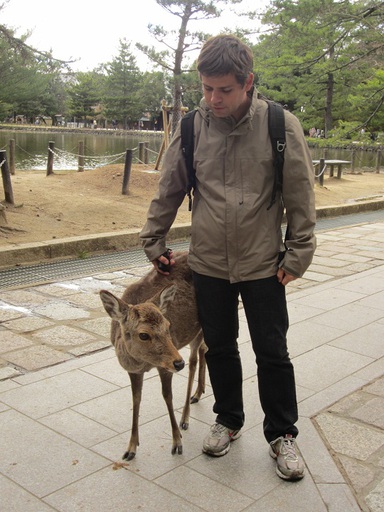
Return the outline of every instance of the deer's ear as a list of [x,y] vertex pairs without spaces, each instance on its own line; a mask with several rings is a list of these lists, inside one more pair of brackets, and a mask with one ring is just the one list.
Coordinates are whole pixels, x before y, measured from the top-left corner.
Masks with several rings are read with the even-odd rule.
[[123,320],[121,319],[127,315],[128,305],[123,301],[114,295],[110,292],[106,290],[100,290],[100,297],[102,301],[104,308],[110,317],[117,321]]
[[177,286],[175,285],[171,285],[162,290],[160,294],[159,308],[162,313],[165,314],[169,305],[174,299],[177,290]]

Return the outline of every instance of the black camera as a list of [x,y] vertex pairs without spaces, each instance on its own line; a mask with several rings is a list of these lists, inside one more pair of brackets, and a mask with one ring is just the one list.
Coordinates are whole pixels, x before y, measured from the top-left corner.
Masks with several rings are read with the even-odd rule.
[[160,261],[158,261],[158,269],[164,272],[170,272],[171,268],[170,257],[171,249],[168,248],[162,255],[163,256],[167,258],[169,262],[168,264],[165,264]]

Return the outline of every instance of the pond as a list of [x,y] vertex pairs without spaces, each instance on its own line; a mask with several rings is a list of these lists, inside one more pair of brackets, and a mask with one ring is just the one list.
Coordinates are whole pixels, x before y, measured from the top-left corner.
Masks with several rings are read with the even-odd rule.
[[133,149],[133,163],[138,161],[139,154],[138,150],[139,142],[148,142],[148,163],[155,163],[161,147],[162,139],[162,132],[137,132],[133,135],[128,133],[116,132],[79,133],[69,132],[45,132],[0,130],[0,149],[6,150],[9,160],[9,143],[12,138],[15,142],[15,162],[16,170],[47,170],[48,146],[50,141],[54,141],[54,170],[62,170],[77,169],[78,163],[79,142],[84,142],[85,169],[94,168],[103,165],[115,163],[124,163],[126,149]]
[[[311,155],[313,160],[319,160],[320,158],[324,158],[324,153],[326,153],[326,158],[332,160],[342,160],[351,161],[352,157],[352,150],[348,149],[336,148],[329,149],[319,148],[310,148]],[[359,168],[372,169],[376,168],[377,160],[377,151],[372,151],[356,150],[355,153],[355,168]]]
[[[45,132],[14,130],[0,130],[0,149],[6,149],[9,156],[9,143],[10,139],[15,139],[15,158],[16,170],[47,170],[48,144],[51,140],[55,143],[54,150],[54,170],[78,169],[78,154],[79,142],[84,142],[85,165],[86,169],[95,168],[102,165],[117,163],[124,164],[126,149],[133,149],[133,163],[138,162],[139,154],[138,150],[139,142],[148,142],[148,163],[155,163],[161,147],[163,137],[162,132],[123,132],[110,130],[106,132],[85,133],[63,132]],[[356,151],[355,167],[375,168],[377,155],[371,151]],[[327,159],[351,160],[352,152],[346,149],[327,149]],[[316,160],[323,157],[325,149],[310,148],[312,158]]]

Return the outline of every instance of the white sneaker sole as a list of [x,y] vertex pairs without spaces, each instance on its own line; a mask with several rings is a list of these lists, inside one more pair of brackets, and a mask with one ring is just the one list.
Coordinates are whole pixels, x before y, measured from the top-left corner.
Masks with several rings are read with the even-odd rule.
[[241,437],[241,430],[231,437],[230,442],[224,449],[218,452],[211,451],[209,448],[204,448],[203,446],[202,452],[206,454],[211,456],[218,457],[226,455],[229,452],[231,443]]
[[[304,468],[301,472],[301,470],[294,471],[289,475],[287,475],[281,472],[276,462],[276,472],[278,476],[282,479],[292,481],[296,481],[302,479],[304,476]],[[269,453],[272,458],[277,461],[277,456],[275,452],[273,450],[271,446],[269,449]]]

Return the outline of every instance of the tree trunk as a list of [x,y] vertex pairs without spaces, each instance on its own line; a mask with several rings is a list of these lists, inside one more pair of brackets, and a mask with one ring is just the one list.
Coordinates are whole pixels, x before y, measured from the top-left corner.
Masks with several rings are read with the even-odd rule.
[[175,54],[175,59],[173,72],[174,78],[174,95],[173,100],[172,123],[171,131],[173,135],[181,118],[182,96],[181,78],[182,70],[182,61],[185,48],[185,40],[187,33],[187,24],[191,17],[192,8],[191,4],[186,4],[181,21],[181,25],[179,31],[177,48]]
[[172,126],[171,131],[173,135],[181,118],[182,96],[181,86],[180,79],[180,75],[175,77],[174,96],[173,100],[172,121]]
[[[333,120],[332,109],[334,90],[334,76],[332,72],[329,72],[327,76],[326,89],[326,97],[325,114],[324,133],[324,137],[327,138],[329,132],[333,127]],[[328,54],[328,61],[332,64],[334,57],[334,46],[330,46]]]
[[329,73],[328,75],[326,95],[325,118],[325,137],[327,137],[329,131],[332,130],[333,126],[332,103],[333,103],[334,81],[333,73]]

